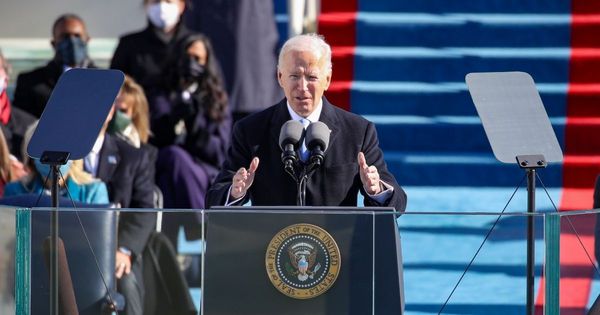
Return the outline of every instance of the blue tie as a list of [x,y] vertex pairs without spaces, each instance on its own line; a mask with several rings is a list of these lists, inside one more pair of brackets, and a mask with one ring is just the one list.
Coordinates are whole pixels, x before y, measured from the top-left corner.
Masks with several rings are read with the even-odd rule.
[[[300,149],[300,154],[301,160],[305,162],[308,161],[309,157],[309,152],[306,146],[305,135],[302,140],[302,145]],[[300,121],[304,127],[304,128],[306,132],[306,129],[310,123],[311,122],[307,119],[302,118]]]

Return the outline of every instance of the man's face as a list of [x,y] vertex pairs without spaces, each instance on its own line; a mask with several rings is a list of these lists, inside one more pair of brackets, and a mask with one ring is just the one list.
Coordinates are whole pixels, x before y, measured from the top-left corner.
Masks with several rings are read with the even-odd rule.
[[57,44],[66,38],[73,36],[81,39],[87,43],[89,39],[89,36],[85,27],[83,23],[77,19],[69,18],[64,21],[64,22],[57,25],[53,32],[52,44],[55,48]]
[[326,63],[325,58],[319,58],[315,53],[308,51],[289,51],[284,56],[278,70],[278,82],[283,89],[286,97],[293,110],[299,115],[303,117],[307,117],[312,113],[322,97],[324,91],[328,89],[331,79],[331,71],[325,68]]

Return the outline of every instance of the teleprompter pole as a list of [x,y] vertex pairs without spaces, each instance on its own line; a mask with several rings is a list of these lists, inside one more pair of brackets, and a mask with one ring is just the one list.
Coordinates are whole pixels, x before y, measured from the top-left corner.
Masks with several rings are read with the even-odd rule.
[[527,218],[527,251],[526,292],[526,315],[535,315],[535,305],[534,300],[535,294],[534,290],[535,278],[535,251],[534,234],[535,228],[534,224],[535,202],[536,176],[536,168],[545,168],[547,165],[543,155],[523,155],[516,157],[519,166],[527,172],[527,213],[529,214]]
[[58,212],[59,204],[58,200],[59,178],[59,170],[58,165],[54,164],[51,167],[52,178],[51,189],[52,210],[51,213],[51,234],[50,257],[50,305],[51,314],[55,315],[59,315],[59,310],[58,295],[59,289],[58,266],[58,235],[59,231]]
[[59,315],[59,272],[58,249],[59,227],[59,179],[60,173],[59,166],[67,163],[70,155],[68,152],[44,151],[40,159],[40,163],[50,165],[51,179],[51,204],[52,208],[51,215],[51,226],[49,262],[50,278],[50,314],[55,315]]

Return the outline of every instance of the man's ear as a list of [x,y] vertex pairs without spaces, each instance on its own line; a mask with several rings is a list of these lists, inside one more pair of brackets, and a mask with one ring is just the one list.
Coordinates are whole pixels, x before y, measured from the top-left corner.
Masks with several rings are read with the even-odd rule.
[[325,91],[328,90],[329,86],[330,86],[332,75],[332,71],[330,71],[332,70],[328,71],[328,73],[326,77],[326,80]]
[[278,67],[277,72],[277,80],[280,86],[283,87],[282,78],[283,75],[279,69]]

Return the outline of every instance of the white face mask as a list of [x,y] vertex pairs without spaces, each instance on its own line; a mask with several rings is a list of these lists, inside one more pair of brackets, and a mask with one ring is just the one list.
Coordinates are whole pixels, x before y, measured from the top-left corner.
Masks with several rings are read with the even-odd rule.
[[7,84],[7,80],[6,77],[2,76],[0,76],[0,96],[4,91],[5,89]]
[[156,27],[163,30],[172,28],[174,26],[179,22],[179,6],[177,3],[159,2],[147,6],[147,15],[151,23]]

